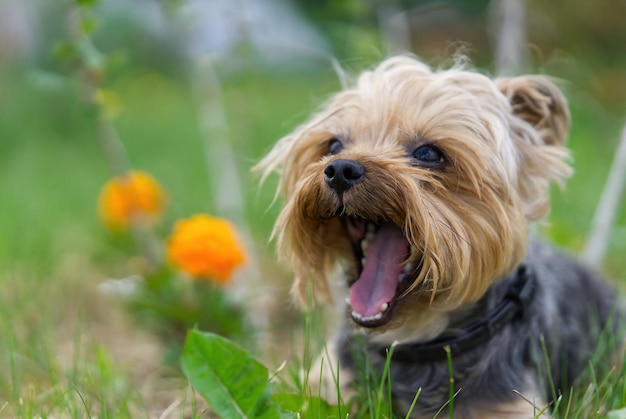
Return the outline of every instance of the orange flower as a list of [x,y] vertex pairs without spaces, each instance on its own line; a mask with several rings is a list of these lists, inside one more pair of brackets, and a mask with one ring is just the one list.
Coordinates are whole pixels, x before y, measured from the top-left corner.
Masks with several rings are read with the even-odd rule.
[[161,214],[165,205],[166,197],[159,183],[149,173],[138,171],[130,171],[127,175],[114,177],[105,184],[101,191],[98,205],[100,216],[108,227],[118,230],[127,229],[133,217],[140,217],[154,223]]
[[221,284],[227,283],[230,279],[233,270],[244,262],[245,256],[236,237],[236,231],[228,221],[202,214],[198,214],[186,219],[176,222],[173,233],[169,238],[167,250],[168,258],[172,265],[195,278],[202,279],[212,279]]

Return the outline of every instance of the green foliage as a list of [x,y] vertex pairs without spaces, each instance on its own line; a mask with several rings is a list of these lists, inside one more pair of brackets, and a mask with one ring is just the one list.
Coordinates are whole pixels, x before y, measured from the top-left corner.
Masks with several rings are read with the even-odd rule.
[[190,383],[202,396],[217,415],[226,418],[264,418],[268,419],[289,418],[321,418],[346,417],[348,411],[346,406],[332,406],[319,397],[304,394],[275,392],[275,384],[269,380],[268,369],[255,359],[245,350],[219,335],[191,330],[188,334],[182,356],[183,370]]
[[[617,329],[610,317],[608,323],[602,331],[598,340],[598,345],[588,363],[587,367],[577,380],[577,385],[555,398],[555,404],[551,406],[553,417],[564,419],[574,417],[594,418],[601,417],[601,412],[608,412],[609,417],[613,415],[620,415],[620,411],[626,406],[626,365],[622,362],[616,362],[616,356],[622,357],[622,354],[615,354],[615,348],[622,348],[624,329],[622,324]],[[590,316],[597,316],[591,312]]]
[[323,418],[346,418],[348,414],[348,410],[347,406],[335,406],[331,405],[326,401],[318,396],[292,393],[277,393],[272,395],[271,400],[279,406],[281,410],[289,416],[300,417],[304,419]]
[[[60,313],[68,311],[68,294],[84,300],[84,289],[111,275],[123,277],[137,272],[131,262],[136,260],[136,248],[129,237],[113,238],[105,233],[94,215],[98,189],[110,175],[94,136],[93,115],[76,105],[77,92],[69,85],[56,92],[38,89],[26,78],[12,75],[4,90],[10,94],[0,97],[5,112],[0,118],[7,140],[0,143],[0,200],[4,205],[0,217],[0,294],[0,315],[2,330],[0,363],[4,371],[0,384],[0,397],[10,402],[2,413],[10,417],[29,417],[62,412],[61,417],[106,416],[97,413],[107,410],[109,417],[132,417],[119,413],[141,398],[127,374],[115,361],[97,361],[96,349],[86,348],[78,354],[70,373],[52,357],[57,350],[54,334],[66,324]],[[206,180],[191,92],[185,85],[157,74],[137,70],[110,86],[122,99],[126,107],[116,123],[136,164],[155,173],[169,192],[172,206],[164,221],[168,224],[174,219],[211,206],[212,198]],[[234,141],[241,153],[239,162],[246,185],[249,218],[259,243],[266,242],[278,205],[265,212],[274,194],[270,184],[258,191],[254,180],[246,175],[249,166],[268,150],[270,144],[296,126],[338,82],[326,73],[277,77],[251,72],[226,78],[224,85],[225,102]],[[550,232],[558,232],[559,243],[574,249],[584,239],[606,169],[606,156],[611,154],[611,145],[596,141],[596,137],[616,137],[620,126],[603,113],[585,107],[582,99],[573,101],[575,123],[571,139],[577,172],[565,191],[555,190]],[[175,276],[169,285],[155,281],[155,294],[137,306],[138,323],[162,337],[164,344],[182,343],[187,326],[194,327],[193,311],[182,298],[178,300],[180,310],[190,310],[183,322],[171,315],[172,328],[168,329],[168,301],[157,304],[158,299],[212,291],[197,291],[206,285]],[[284,382],[272,387],[271,401],[287,412],[306,412],[309,418],[339,416],[339,409],[301,391],[283,392]],[[623,371],[617,371],[606,379],[598,379],[588,392],[599,401],[606,401],[609,410],[620,410],[626,399]],[[563,418],[587,417],[584,390],[564,414],[568,403],[562,402]],[[624,258],[615,250],[610,260],[614,277],[624,277]],[[376,410],[379,381],[370,386],[372,411]],[[76,287],[62,267],[68,264],[83,286]],[[368,400],[360,396],[361,416],[368,416]],[[22,416],[12,414],[20,396],[24,401]],[[303,365],[290,361],[286,368],[297,371]],[[177,362],[174,348],[168,353],[168,362]],[[89,261],[89,265],[75,267],[74,259]],[[90,326],[84,325],[77,335],[90,333]],[[198,323],[200,330],[211,330],[209,324]],[[198,299],[197,304],[214,297],[207,295]],[[100,350],[109,351],[105,337]],[[137,344],[131,340],[123,344],[131,348]],[[31,331],[24,337],[19,330]],[[384,403],[378,411],[387,412]],[[86,409],[78,394],[85,398]],[[203,309],[217,306],[213,302]],[[234,329],[235,336],[244,331]],[[158,230],[161,237],[168,233]]]
[[[171,205],[162,225],[193,212],[211,210],[214,198],[206,176],[193,91],[184,78],[175,78],[161,69],[184,62],[160,41],[149,44],[146,36],[130,23],[96,20],[91,12],[98,0],[70,0],[80,13],[75,30],[79,37],[59,43],[52,54],[70,70],[61,75],[52,74],[49,67],[29,67],[13,73],[8,59],[0,63],[0,203],[0,330],[0,416],[23,418],[40,417],[149,417],[164,403],[143,393],[144,388],[163,385],[162,376],[166,376],[168,389],[177,393],[183,385],[161,370],[142,371],[118,353],[142,349],[140,331],[118,336],[101,324],[117,322],[120,309],[114,300],[95,292],[96,285],[109,276],[144,275],[143,285],[122,306],[131,310],[135,324],[159,338],[168,363],[177,365],[184,337],[191,327],[229,337],[205,341],[200,332],[195,333],[188,376],[192,385],[213,405],[201,362],[210,364],[214,380],[235,384],[211,350],[229,360],[242,371],[251,371],[252,382],[238,381],[256,397],[254,403],[226,397],[226,403],[253,405],[249,414],[269,417],[346,417],[352,405],[333,406],[307,391],[299,374],[315,355],[305,350],[304,361],[290,361],[286,367],[298,385],[289,387],[279,375],[268,381],[268,370],[232,340],[249,349],[255,337],[243,318],[244,307],[233,304],[225,290],[207,283],[191,281],[166,268],[146,271],[136,265],[140,252],[130,236],[114,237],[105,233],[95,217],[98,189],[111,174],[96,137],[97,110],[80,101],[82,76],[113,94],[97,105],[113,111],[116,96],[124,106],[114,123],[135,165],[153,172],[169,192]],[[576,172],[564,193],[555,189],[550,223],[542,233],[570,249],[579,250],[584,242],[620,127],[622,106],[608,111],[591,89],[604,85],[617,100],[622,85],[597,68],[604,62],[616,68],[625,60],[615,49],[623,44],[623,26],[614,4],[577,1],[565,4],[589,19],[573,19],[562,13],[564,0],[553,3],[535,2],[567,25],[556,40],[561,49],[589,54],[543,70],[572,82],[568,93],[575,121],[570,139]],[[250,62],[238,71],[223,68],[224,105],[244,185],[246,210],[255,240],[265,246],[279,204],[266,211],[273,196],[273,179],[260,191],[248,168],[279,138],[289,132],[339,85],[331,69],[323,73],[292,74],[285,68],[263,72]],[[377,26],[373,3],[352,1],[307,2],[308,12],[332,39],[343,65],[361,67],[387,54]],[[559,399],[554,416],[564,418],[597,417],[600,409],[611,419],[626,417],[626,371],[620,369],[591,375],[590,384]],[[357,417],[391,417],[388,377],[379,378],[365,367],[361,371],[367,378],[357,397]],[[624,228],[626,212],[622,210],[606,267],[610,274],[620,279],[626,275]],[[455,2],[475,9],[463,13],[481,13],[484,2]],[[599,31],[597,14],[610,17],[609,30]],[[397,4],[409,8],[426,2],[402,1]],[[555,34],[553,30],[533,30],[532,36]],[[160,226],[155,233],[163,241],[168,228]],[[46,19],[62,26],[66,19]]]
[[[165,358],[172,365],[177,365],[186,331],[194,327],[251,342],[252,334],[246,329],[244,312],[230,301],[223,289],[209,280],[197,282],[183,278],[174,270],[169,268],[163,254],[164,244],[163,232],[155,229],[153,225],[131,217],[128,221],[128,230],[112,233],[116,237],[108,243],[122,245],[118,250],[129,259],[141,260],[134,272],[126,272],[124,276],[133,276],[142,278],[128,298],[131,312],[137,315],[137,322],[150,330],[160,337],[167,348]],[[79,2],[86,7],[71,10],[74,17],[73,36],[69,41],[59,44],[56,50],[58,57],[69,60],[75,67],[77,81],[86,93],[86,104],[95,109],[98,116],[93,122],[112,174],[117,177],[123,176],[133,169],[123,141],[119,136],[113,123],[122,109],[122,101],[114,91],[102,89],[102,85],[107,81],[107,73],[110,54],[100,52],[92,40],[93,30],[99,24],[90,10],[96,2]],[[142,200],[136,189],[135,196],[117,197],[123,207]]]
[[271,389],[268,380],[268,369],[251,357],[246,351],[217,335],[193,331],[189,331],[182,355],[183,371],[196,390],[206,399],[215,413],[223,418],[275,417],[276,410],[269,411],[268,394]]
[[[356,387],[357,395],[354,402],[359,410],[352,409],[346,404],[333,406],[304,389],[300,392],[276,392],[277,387],[268,377],[268,369],[252,357],[248,352],[222,337],[197,331],[189,331],[182,357],[183,369],[190,383],[205,399],[213,411],[220,417],[235,417],[244,418],[253,417],[276,418],[280,417],[327,418],[345,418],[350,411],[357,418],[389,418],[396,417],[392,409],[390,384],[393,379],[390,374],[389,363],[393,350],[392,346],[380,378],[376,375],[366,355],[367,351],[358,339],[351,346],[355,357],[360,384]],[[566,394],[554,394],[555,404],[536,407],[536,418],[540,417],[549,410],[554,418],[600,417],[598,412],[608,407],[608,418],[622,418],[626,401],[625,367],[615,370],[615,366],[607,365],[607,352],[615,346],[614,335],[607,332],[589,365],[586,376],[580,383],[590,383],[573,389]],[[455,388],[452,358],[448,356],[450,378],[449,401],[443,405],[433,418],[454,417],[454,401],[461,388]],[[420,395],[419,389],[409,411],[408,417]],[[548,385],[555,388],[551,378]],[[544,365],[537,367],[543,369]]]
[[218,334],[250,347],[254,347],[255,333],[251,329],[244,310],[229,299],[225,289],[208,281],[201,281],[184,278],[167,267],[157,272],[147,275],[137,290],[128,297],[129,309],[136,317],[137,324],[151,331],[161,338],[166,348],[165,360],[169,365],[178,366],[183,343],[188,330],[195,328],[204,331]]

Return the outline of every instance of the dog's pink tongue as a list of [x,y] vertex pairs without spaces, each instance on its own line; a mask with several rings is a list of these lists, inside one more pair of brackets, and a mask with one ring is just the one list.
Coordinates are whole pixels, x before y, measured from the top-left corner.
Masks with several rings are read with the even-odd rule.
[[365,256],[365,264],[359,278],[351,287],[350,291],[349,302],[353,310],[363,317],[373,316],[380,312],[382,305],[389,302],[394,298],[402,269],[401,263],[408,257],[409,248],[401,230],[392,223],[385,223],[380,228],[370,243]]

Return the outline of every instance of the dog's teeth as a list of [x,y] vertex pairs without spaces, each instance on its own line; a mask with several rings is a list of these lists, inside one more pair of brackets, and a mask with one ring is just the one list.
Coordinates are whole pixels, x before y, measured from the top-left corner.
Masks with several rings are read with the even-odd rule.
[[352,311],[352,317],[357,320],[360,321],[377,321],[383,318],[383,313],[380,312],[373,316],[364,316],[359,313],[355,311]]
[[362,267],[363,266],[365,266],[365,263],[366,261],[364,256],[361,260]]
[[387,310],[389,306],[388,303],[383,303],[380,308],[380,311],[381,313],[386,311]]
[[365,253],[367,250],[369,246],[370,240],[367,238],[366,238],[361,241],[361,248],[363,253]]

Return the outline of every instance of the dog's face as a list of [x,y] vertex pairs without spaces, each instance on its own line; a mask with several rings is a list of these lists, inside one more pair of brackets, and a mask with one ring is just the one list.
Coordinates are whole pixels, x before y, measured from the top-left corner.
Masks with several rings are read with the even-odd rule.
[[372,71],[362,74],[354,87],[336,94],[323,110],[289,136],[282,139],[257,167],[266,175],[277,169],[285,205],[274,227],[280,250],[296,274],[295,291],[303,299],[310,277],[317,297],[328,296],[329,281],[336,281],[337,270],[347,293],[351,316],[356,323],[371,330],[386,331],[413,322],[425,321],[429,308],[454,309],[479,299],[493,282],[512,271],[526,252],[528,222],[542,217],[548,209],[549,180],[562,180],[570,174],[564,143],[570,121],[564,97],[548,79],[538,76],[493,80],[479,74],[458,69],[435,72],[410,56],[390,58]]

